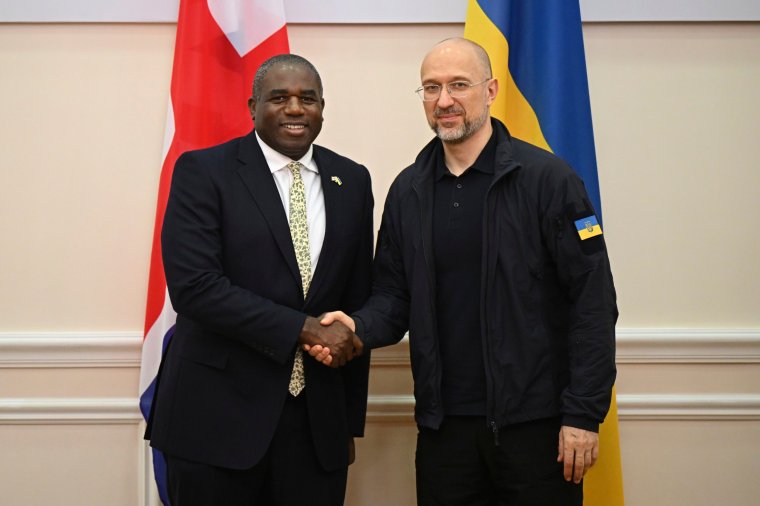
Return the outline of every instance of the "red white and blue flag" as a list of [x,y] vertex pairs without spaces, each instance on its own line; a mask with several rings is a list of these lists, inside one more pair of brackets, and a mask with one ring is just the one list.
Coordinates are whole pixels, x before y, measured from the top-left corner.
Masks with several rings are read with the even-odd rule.
[[[250,96],[253,77],[260,64],[271,56],[289,52],[283,0],[180,0],[170,96],[164,142],[163,163],[160,177],[149,278],[140,382],[140,408],[146,420],[150,412],[161,355],[173,333],[176,316],[168,296],[162,260],[160,238],[173,169],[177,158],[185,151],[211,146],[248,133],[253,126],[246,104]],[[163,503],[169,505],[166,491],[165,468],[162,456],[154,451],[154,468],[159,494]]]

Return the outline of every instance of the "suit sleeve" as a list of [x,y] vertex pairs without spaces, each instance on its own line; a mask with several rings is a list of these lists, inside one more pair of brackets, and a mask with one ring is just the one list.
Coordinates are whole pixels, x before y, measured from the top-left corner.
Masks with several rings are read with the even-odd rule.
[[[354,263],[351,267],[351,274],[347,288],[347,292],[343,298],[343,310],[349,313],[362,307],[370,293],[373,244],[373,212],[374,202],[372,193],[371,180],[366,172],[365,200],[362,212],[362,218],[360,233],[360,243]],[[348,427],[351,434],[356,437],[363,437],[366,417],[370,360],[370,350],[368,346],[362,355],[353,360],[340,369],[343,376],[346,396],[348,423]]]
[[225,274],[222,262],[222,243],[223,225],[221,215],[221,196],[209,172],[211,167],[220,162],[198,152],[188,152],[179,157],[176,163],[162,229],[162,254],[168,290],[175,311],[207,329],[224,337],[236,339],[276,361],[283,364],[290,357],[306,318],[305,314],[272,301],[234,284]]
[[570,385],[561,393],[563,424],[597,432],[609,408],[616,373],[615,358],[615,325],[618,314],[615,291],[607,251],[600,224],[597,230],[592,224],[597,217],[580,178],[573,173],[566,176],[555,188],[542,224],[545,241],[553,258],[562,288],[571,304],[570,325],[568,337]]

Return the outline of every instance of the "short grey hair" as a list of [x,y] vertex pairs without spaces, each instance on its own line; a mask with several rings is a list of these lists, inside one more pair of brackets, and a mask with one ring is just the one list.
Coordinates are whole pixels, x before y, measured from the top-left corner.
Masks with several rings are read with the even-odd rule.
[[298,66],[306,69],[311,72],[316,79],[318,86],[319,97],[321,98],[323,94],[323,87],[320,75],[312,63],[299,55],[291,54],[281,54],[272,57],[263,62],[256,72],[254,77],[252,93],[254,101],[259,102],[261,95],[264,80],[269,71],[274,67],[280,64]]

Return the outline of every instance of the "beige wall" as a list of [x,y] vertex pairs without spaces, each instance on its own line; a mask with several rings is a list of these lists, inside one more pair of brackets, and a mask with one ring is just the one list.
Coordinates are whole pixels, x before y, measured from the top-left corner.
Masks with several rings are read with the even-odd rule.
[[[0,25],[0,325],[0,504],[143,504],[144,465],[135,402],[146,283],[174,39],[174,25]],[[619,394],[626,497],[629,505],[751,505],[760,493],[755,476],[760,469],[760,244],[755,224],[760,215],[760,144],[755,140],[760,112],[760,23],[738,24],[591,24],[584,27],[606,229],[620,301]],[[377,220],[389,182],[430,137],[414,89],[418,83],[418,61],[433,42],[462,32],[461,24],[384,26],[300,25],[290,27],[291,49],[316,63],[326,85],[326,123],[319,141],[366,164],[373,173]],[[409,374],[402,350],[379,355],[373,370],[370,424],[349,484],[348,505],[412,504],[415,429],[409,418]]]

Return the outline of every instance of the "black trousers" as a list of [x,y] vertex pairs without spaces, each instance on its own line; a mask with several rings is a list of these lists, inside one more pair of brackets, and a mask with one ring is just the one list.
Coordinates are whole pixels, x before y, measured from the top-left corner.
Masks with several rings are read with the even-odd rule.
[[330,472],[323,471],[317,459],[309,427],[305,394],[294,398],[288,395],[275,435],[269,449],[260,462],[250,469],[236,470],[218,467],[166,455],[169,495],[172,506],[343,506],[346,485],[347,469]]
[[447,417],[438,431],[420,426],[418,435],[416,458],[417,500],[419,506],[581,506],[583,502],[582,483],[578,485],[564,480],[562,464],[557,462],[560,423],[558,419],[543,420],[509,426],[499,429],[497,447],[494,432],[488,427],[483,417]]

